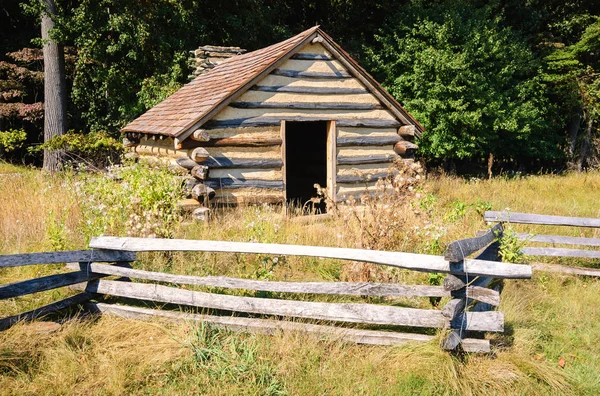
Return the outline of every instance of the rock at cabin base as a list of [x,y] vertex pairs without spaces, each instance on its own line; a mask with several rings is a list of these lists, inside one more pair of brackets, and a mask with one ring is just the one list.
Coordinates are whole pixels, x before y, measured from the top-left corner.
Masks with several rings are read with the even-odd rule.
[[210,209],[208,208],[202,207],[194,210],[192,214],[193,219],[197,221],[207,222],[209,220],[210,216]]

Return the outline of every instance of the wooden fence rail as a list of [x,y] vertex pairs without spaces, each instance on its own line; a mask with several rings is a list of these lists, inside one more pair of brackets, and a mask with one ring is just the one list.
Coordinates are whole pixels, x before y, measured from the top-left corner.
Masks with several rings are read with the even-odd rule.
[[199,240],[134,238],[130,237],[94,237],[90,243],[90,247],[95,248],[143,252],[152,251],[193,251],[265,254],[295,256],[310,256],[357,261],[390,266],[418,271],[448,273],[463,275],[467,274],[499,277],[500,278],[531,278],[531,267],[527,265],[502,263],[501,262],[471,259],[457,262],[450,262],[439,256],[420,254],[359,249],[293,245]]
[[[450,320],[442,315],[441,311],[357,303],[330,303],[248,297],[192,291],[154,284],[133,283],[105,280],[89,282],[84,291],[135,299],[236,312],[320,320],[370,324],[421,327],[442,328],[450,326]],[[458,320],[463,323],[466,330],[481,331],[503,331],[504,321],[502,314],[498,312],[484,312],[480,313],[470,313]]]
[[[452,292],[441,286],[419,285],[407,285],[391,283],[356,282],[302,282],[266,281],[234,278],[221,276],[209,276],[201,277],[186,275],[169,274],[160,272],[153,272],[97,263],[91,263],[86,266],[87,271],[99,274],[118,276],[177,284],[191,285],[270,292],[308,294],[340,295],[394,297],[450,297]],[[467,292],[471,298],[497,306],[500,302],[500,295],[495,291],[480,286],[469,286]],[[75,269],[80,269],[80,264],[68,264],[66,268]]]
[[[505,211],[500,212],[487,211],[484,215],[485,221],[494,221],[538,225],[575,227],[600,228],[600,219],[593,218],[570,217],[509,212]],[[558,235],[551,235],[524,233],[515,234],[519,240],[529,242],[547,243],[555,245],[575,245],[593,247],[600,247],[600,238],[577,237]],[[565,257],[595,259],[600,259],[600,250],[563,248],[559,247],[537,247],[525,246],[520,250],[525,255],[532,256]],[[590,276],[600,276],[600,270],[536,263],[532,267],[538,270]]]
[[[373,344],[388,345],[414,341],[429,341],[433,337],[420,334],[399,333],[395,331],[362,330],[286,321],[221,316],[201,315],[90,302],[95,296],[102,295],[234,313],[346,323],[422,328],[451,329],[450,337],[445,338],[443,345],[446,349],[454,349],[460,345],[466,352],[489,352],[489,340],[469,338],[471,332],[500,332],[504,330],[504,315],[492,309],[500,304],[500,292],[487,287],[494,278],[531,278],[531,266],[497,262],[497,255],[488,254],[493,241],[502,233],[502,225],[497,225],[481,236],[454,242],[449,246],[445,257],[397,252],[307,246],[211,241],[102,237],[94,238],[89,246],[97,250],[0,256],[0,264],[5,267],[36,264],[68,262],[66,267],[74,272],[53,275],[0,286],[0,300],[70,285],[82,293],[22,314],[0,319],[0,329],[6,328],[21,320],[29,320],[85,301],[87,307],[101,313],[130,317],[160,316],[175,319],[185,318],[203,321],[234,329],[257,332],[270,332],[289,329],[337,337],[344,340]],[[294,282],[266,281],[216,276],[198,276],[171,274],[133,269],[125,264],[136,259],[136,251],[191,251],[310,256],[359,261],[419,271],[448,273],[443,286],[358,282]],[[172,285],[190,285],[211,288],[302,294],[396,297],[450,297],[449,303],[439,309],[424,309],[367,303],[330,303],[278,298],[260,298],[177,288]],[[484,252],[475,259],[467,257],[484,248]],[[137,279],[159,283],[138,283],[129,279]],[[486,309],[474,309],[479,304]],[[107,277],[125,277],[116,280]]]
[[571,217],[523,213],[503,211],[486,211],[484,214],[484,220],[491,222],[505,222],[527,224],[529,224],[564,226],[587,227],[600,228],[600,219],[591,218]]
[[[0,300],[5,299],[24,296],[30,294],[51,290],[105,277],[107,275],[91,273],[86,266],[93,261],[108,262],[113,262],[120,266],[136,260],[136,252],[108,250],[78,250],[73,251],[46,252],[8,255],[0,255],[0,268],[6,268],[32,265],[69,263],[73,261],[79,263],[69,267],[75,272],[55,274],[8,284],[0,285]],[[89,300],[93,295],[84,292],[46,305],[26,312],[0,319],[0,330],[4,330],[21,321],[29,321],[67,308],[74,305],[81,304]]]
[[135,261],[136,257],[136,253],[127,251],[109,250],[96,249],[92,250],[63,251],[38,253],[7,255],[0,255],[0,268],[24,266],[40,264],[53,264],[73,262],[128,262]]
[[[282,331],[294,331],[308,333],[354,343],[374,345],[400,345],[413,342],[431,342],[435,337],[431,335],[347,328],[277,320],[240,317],[208,315],[134,307],[121,305],[89,302],[85,307],[92,312],[104,313],[126,318],[143,319],[152,319],[158,317],[178,321],[192,321],[208,323],[217,327],[235,331],[272,335]],[[464,352],[478,352],[489,350],[489,341],[482,339],[467,338],[463,340],[462,344]]]

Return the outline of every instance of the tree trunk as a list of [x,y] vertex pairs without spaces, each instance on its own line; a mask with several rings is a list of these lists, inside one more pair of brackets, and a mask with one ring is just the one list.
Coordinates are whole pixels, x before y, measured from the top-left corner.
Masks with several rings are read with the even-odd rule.
[[588,160],[592,153],[591,147],[592,143],[592,131],[594,118],[590,115],[588,115],[588,120],[587,124],[584,138],[581,147],[580,156],[577,164],[577,168],[579,172],[583,171],[588,164]]
[[569,135],[569,150],[568,152],[571,157],[574,157],[576,152],[576,145],[578,138],[580,128],[581,120],[581,109],[578,109],[577,113],[572,117],[567,126],[567,130]]
[[[50,32],[54,27],[54,22],[51,18],[58,12],[54,0],[40,0],[45,8],[41,21],[41,35],[44,42],[43,50],[44,62],[44,95],[45,101],[44,106],[45,110],[44,115],[44,141],[47,142],[52,138],[56,136],[63,135],[66,131],[66,87],[65,74],[64,51],[63,46],[58,44],[50,38]],[[63,152],[59,150],[46,150],[44,152],[44,157],[43,168],[49,171],[56,171],[60,170],[62,163]]]

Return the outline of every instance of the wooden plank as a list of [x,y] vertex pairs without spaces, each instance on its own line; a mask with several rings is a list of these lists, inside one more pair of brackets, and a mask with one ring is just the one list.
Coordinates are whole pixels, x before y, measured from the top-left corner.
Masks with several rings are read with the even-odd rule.
[[337,327],[267,319],[206,315],[126,306],[114,304],[96,303],[90,303],[85,306],[92,312],[112,315],[132,319],[149,319],[160,317],[181,322],[199,322],[210,323],[216,327],[234,331],[258,334],[274,335],[281,331],[296,331],[336,339],[347,342],[353,342],[361,344],[380,345],[398,345],[410,342],[429,342],[435,337],[421,334],[399,333],[386,331],[364,330]]
[[501,237],[503,230],[502,224],[499,223],[495,225],[483,235],[474,238],[470,238],[454,241],[447,246],[444,257],[449,261],[460,261],[487,246],[499,237]]
[[[280,135],[282,140],[281,151],[281,155],[282,167],[281,165],[283,188],[283,202],[287,204],[287,168],[286,164],[287,150],[286,127],[286,121],[282,120],[280,124]],[[284,209],[284,215],[288,215],[288,205],[283,205]]]
[[370,92],[363,88],[349,88],[327,87],[318,87],[300,86],[288,85],[264,86],[256,85],[250,89],[256,91],[270,92],[293,93],[306,94],[329,95],[361,94],[365,94]]
[[592,258],[600,258],[600,251],[596,250],[566,249],[568,248],[543,248],[529,247],[525,247],[520,250],[524,255],[535,256],[569,257]]
[[504,332],[504,313],[495,311],[481,312],[470,312],[464,312],[451,320],[450,327],[454,329],[461,329],[464,331],[477,331],[500,332]]
[[300,60],[320,60],[331,61],[336,60],[330,56],[325,54],[303,53],[295,53],[291,58],[291,59]]
[[[279,125],[282,120],[293,122],[328,121],[327,117],[293,116],[282,115],[281,117],[258,117],[242,118],[223,120],[212,120],[206,123],[206,129],[215,128],[230,128],[251,127],[274,126]],[[396,127],[400,125],[399,121],[394,120],[378,119],[374,118],[356,119],[343,119],[337,118],[337,127],[374,127],[387,128]]]
[[175,158],[175,163],[181,167],[185,169],[190,170],[199,165],[198,163],[187,157],[181,157],[176,159]]
[[[347,295],[362,296],[401,297],[442,297],[451,296],[451,293],[440,286],[420,285],[405,285],[393,283],[347,282],[297,282],[267,281],[233,278],[221,276],[213,276],[199,277],[195,276],[170,274],[132,269],[97,263],[91,263],[86,266],[87,271],[100,274],[111,275],[179,284],[261,291],[307,294]],[[468,292],[471,297],[481,295],[485,300],[499,298],[499,294],[493,295],[493,291],[479,287],[475,288],[468,287]],[[81,269],[78,264],[68,264],[66,268],[75,269]]]
[[327,180],[327,194],[334,204],[337,202],[336,192],[337,180],[337,150],[338,130],[336,121],[332,121],[328,123],[326,147],[327,155],[326,162],[327,160],[327,170],[326,174]]
[[[87,303],[86,308],[92,312],[117,316],[132,319],[152,319],[158,317],[180,322],[204,322],[226,330],[259,334],[273,335],[283,331],[294,331],[311,334],[316,336],[336,339],[343,342],[351,342],[370,345],[399,345],[412,342],[429,342],[435,338],[429,335],[370,330],[353,329],[286,321],[279,321],[267,319],[207,315],[125,306],[116,304],[94,303]],[[465,339],[464,344],[473,352],[489,352],[489,340]]]
[[9,267],[15,267],[42,264],[54,264],[70,262],[93,262],[91,261],[101,262],[136,261],[136,256],[135,252],[130,252],[111,250],[78,250],[74,251],[60,251],[54,252],[34,253],[7,255],[0,255],[0,268]]
[[443,316],[447,318],[452,319],[459,316],[464,310],[465,306],[465,298],[452,298],[449,302],[445,304],[441,311]]
[[384,179],[390,175],[390,171],[381,172],[361,175],[337,175],[337,183],[348,183],[352,184],[367,183],[371,182],[376,181],[382,178]]
[[248,189],[239,189],[217,190],[217,194],[210,204],[229,205],[240,205],[263,204],[279,204],[283,202],[283,191],[274,189],[255,189],[252,188]]
[[49,290],[84,282],[92,279],[96,279],[100,276],[97,274],[89,273],[86,271],[78,271],[74,272],[51,275],[24,281],[1,285],[0,286],[0,300],[16,297]]
[[549,235],[534,234],[518,233],[517,236],[519,240],[523,240],[533,242],[539,242],[557,244],[579,245],[584,246],[591,246],[600,247],[600,238],[574,237],[569,236]]
[[594,218],[570,217],[560,216],[544,215],[501,211],[486,211],[484,217],[485,221],[498,221],[514,223],[565,226],[587,227],[600,228],[600,219]]
[[480,302],[493,306],[500,306],[500,294],[498,291],[474,284],[466,288],[466,297],[470,300],[477,300]]
[[575,275],[600,277],[600,269],[596,269],[580,267],[575,267],[559,265],[555,265],[539,263],[533,263],[532,266],[534,270],[539,271],[555,272],[560,273]]
[[233,102],[229,105],[234,108],[248,108],[271,109],[311,109],[334,110],[367,110],[382,109],[382,105],[375,103],[353,103],[331,102]]
[[399,135],[404,137],[414,137],[416,129],[415,125],[404,125],[400,127],[399,126],[398,133]]
[[401,159],[398,155],[394,153],[389,153],[391,154],[379,155],[350,156],[344,157],[339,157],[338,155],[337,162],[338,165],[354,165],[365,164],[392,163],[396,160]]
[[227,189],[250,188],[257,188],[272,189],[283,190],[283,181],[265,180],[242,180],[230,178],[225,178],[213,179],[209,179],[205,180],[205,185],[215,189]]
[[88,293],[84,292],[75,295],[29,311],[20,314],[7,317],[0,319],[0,330],[5,330],[20,322],[27,321],[31,321],[52,313],[65,309],[73,305],[81,304],[89,300],[92,296]]
[[439,256],[399,252],[392,252],[372,250],[313,246],[235,242],[197,240],[114,237],[103,236],[91,238],[90,247],[108,249],[138,251],[190,251],[229,252],[259,254],[269,254],[322,257],[374,263],[415,270],[419,271],[479,275],[509,278],[530,278],[532,271],[530,265],[504,263],[491,261],[468,259],[461,263],[451,263]]
[[462,337],[464,335],[462,331],[457,329],[453,329],[442,339],[440,347],[445,350],[452,351],[457,349],[460,344],[464,341]]
[[[208,293],[179,289],[160,285],[100,280],[88,283],[87,292],[166,303],[238,312],[310,319],[338,321],[342,322],[406,326],[443,328],[449,324],[448,320],[442,316],[440,311],[365,304],[343,303],[329,303],[247,297]],[[497,312],[486,312],[468,315],[464,323],[464,329],[474,331],[499,331],[503,326],[503,316]]]
[[[497,261],[501,258],[499,256],[500,242],[495,241],[482,251],[477,257],[479,259]],[[471,311],[480,312],[485,311],[489,311],[495,306],[500,304],[492,304],[480,300],[473,305],[473,300],[469,295],[466,304],[471,307]],[[478,277],[476,280],[466,279],[472,286],[478,286],[486,289],[494,280],[494,278],[489,276],[485,276],[483,277]],[[499,294],[500,288],[497,284],[495,290]]]
[[449,292],[459,290],[465,287],[466,283],[461,279],[456,276],[450,274],[446,276],[444,280],[443,285],[444,290],[449,291]]
[[204,147],[260,147],[277,146],[282,144],[282,139],[278,137],[271,137],[267,138],[263,137],[256,137],[244,136],[242,137],[212,138],[201,145]]
[[301,71],[285,69],[276,69],[269,73],[273,75],[282,76],[296,78],[319,79],[341,79],[352,78],[353,76],[349,73],[345,71],[327,72],[317,72]]
[[[158,317],[181,322],[203,322],[212,324],[216,327],[234,331],[260,334],[273,335],[281,331],[296,331],[339,340],[345,342],[351,342],[370,345],[399,345],[412,342],[429,342],[435,338],[429,335],[345,328],[276,320],[238,317],[205,315],[171,311],[125,306],[116,304],[94,303],[87,303],[86,308],[92,312],[112,315],[132,319],[152,319]],[[463,339],[465,352],[490,352],[489,340],[473,339]]]
[[281,168],[283,164],[282,159],[259,159],[237,158],[233,158],[221,156],[212,156],[202,163],[210,168],[217,168],[221,169],[232,168]]
[[210,170],[210,179],[217,180],[221,178],[232,178],[242,180],[248,180],[252,179],[259,180],[263,180],[282,181],[283,179],[282,171],[279,169],[258,169],[254,168],[250,169],[237,168],[223,169],[216,169],[214,168]]
[[341,147],[358,146],[392,146],[397,143],[402,139],[399,135],[392,136],[383,136],[379,137],[375,136],[357,136],[339,137],[337,141],[337,146]]

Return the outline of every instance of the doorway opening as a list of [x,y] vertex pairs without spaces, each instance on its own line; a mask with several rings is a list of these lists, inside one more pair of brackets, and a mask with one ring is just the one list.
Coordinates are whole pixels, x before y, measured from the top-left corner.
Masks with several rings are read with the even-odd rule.
[[328,126],[326,121],[309,122],[286,122],[285,131],[285,164],[286,202],[302,208],[305,213],[326,213],[325,199],[318,199],[315,184],[319,184],[322,188],[327,188],[327,146]]

